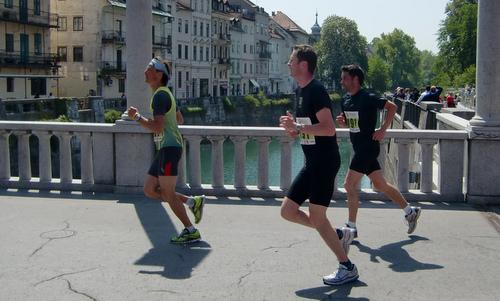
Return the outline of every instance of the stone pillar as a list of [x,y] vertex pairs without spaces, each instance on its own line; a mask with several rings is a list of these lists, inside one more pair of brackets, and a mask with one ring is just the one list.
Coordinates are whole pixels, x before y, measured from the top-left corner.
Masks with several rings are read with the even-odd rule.
[[192,188],[201,188],[201,168],[200,149],[200,145],[202,138],[201,136],[183,136],[188,141],[189,151],[189,163],[190,167],[189,172],[189,186]]
[[294,139],[287,136],[281,137],[279,139],[281,146],[281,162],[280,167],[281,165],[280,172],[280,188],[285,191],[288,190],[291,184],[292,170],[292,146]]
[[5,131],[0,131],[0,153],[2,153],[2,155],[0,155],[0,180],[9,180],[11,175],[10,170],[10,160],[9,139],[10,133],[9,133]]
[[438,139],[427,139],[423,138],[418,140],[421,147],[422,158],[421,160],[422,164],[420,181],[420,191],[424,193],[431,193],[433,189],[433,171],[432,173],[433,165],[433,149],[434,145],[438,143]]
[[246,150],[246,145],[248,141],[248,137],[244,136],[234,136],[230,138],[234,145],[234,185],[235,189],[246,189],[245,178],[245,172]]
[[223,157],[223,145],[225,137],[223,136],[211,136],[207,137],[211,142],[212,146],[212,188],[224,188],[224,169],[223,162],[224,164]]
[[15,133],[18,138],[18,159],[19,181],[31,181],[31,167],[30,154],[29,139],[31,134],[27,132],[19,132]]
[[397,145],[398,151],[397,177],[397,182],[399,190],[403,193],[408,192],[409,184],[409,145],[414,142],[410,139],[402,139],[398,138],[394,140]]
[[104,102],[102,96],[90,96],[89,99],[93,113],[94,117],[94,121],[97,123],[103,123],[105,122],[104,113],[105,109],[104,108]]
[[476,80],[477,94],[475,115],[468,127],[469,136],[467,188],[467,201],[477,203],[491,203],[500,204],[500,186],[496,180],[500,178],[500,136],[500,17],[500,0],[479,0],[477,40],[477,71]]
[[144,80],[144,71],[146,66],[152,58],[152,0],[129,0],[127,2],[125,26],[126,30],[126,45],[127,43],[126,58],[127,69],[126,76],[126,88],[127,106],[136,106],[141,114],[150,116],[149,104],[151,95],[151,90]]
[[59,162],[60,168],[60,184],[71,184],[73,176],[72,171],[71,148],[71,140],[72,136],[67,132],[53,132],[59,139],[59,146],[60,164]]
[[259,189],[264,190],[269,190],[268,177],[269,171],[268,173],[269,166],[268,162],[269,152],[269,145],[272,139],[268,137],[257,137],[256,139],[258,143],[258,178],[257,185]]
[[34,131],[33,134],[37,135],[39,146],[39,177],[41,183],[47,183],[51,182],[52,177],[51,154],[50,144],[51,134],[46,131]]
[[77,133],[80,140],[81,150],[81,184],[94,184],[93,160],[93,151],[92,138],[91,133],[86,133]]

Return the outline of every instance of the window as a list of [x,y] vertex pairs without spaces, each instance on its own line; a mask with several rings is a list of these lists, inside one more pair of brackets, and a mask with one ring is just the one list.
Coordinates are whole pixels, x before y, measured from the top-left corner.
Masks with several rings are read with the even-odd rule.
[[244,72],[246,75],[247,71],[247,65],[245,62],[244,67]]
[[195,21],[197,20],[193,21],[193,30],[195,37],[197,34],[197,21]]
[[34,15],[40,15],[41,11],[40,10],[40,0],[34,0]]
[[204,30],[203,22],[200,22],[200,36],[203,36],[203,28]]
[[81,16],[77,17],[73,17],[73,31],[83,31],[83,17]]
[[42,52],[42,37],[40,33],[35,33],[34,36],[34,47],[35,55],[40,55]]
[[83,47],[81,46],[77,46],[73,47],[73,62],[83,62]]
[[206,61],[209,61],[209,47],[206,47],[206,57],[205,55]]
[[58,20],[58,29],[56,30],[61,31],[67,31],[67,17],[59,17]]
[[193,60],[196,61],[197,59],[197,46],[193,46]]
[[203,46],[200,46],[200,61],[203,61]]
[[13,52],[14,50],[14,34],[6,34],[5,37],[6,37],[5,42],[6,40],[6,44],[5,46],[6,52]]
[[119,78],[118,81],[118,86],[119,84],[118,91],[120,93],[125,93],[125,78]]
[[179,19],[178,22],[178,32],[181,33],[182,31],[182,19]]
[[250,53],[253,54],[253,45],[250,45]]
[[185,33],[188,34],[189,32],[189,22],[187,19],[185,22]]
[[206,25],[206,37],[209,37],[210,35],[210,27],[208,22]]
[[182,72],[180,71],[178,71],[178,88],[181,88],[182,86]]
[[66,62],[67,60],[67,47],[65,46],[59,46],[57,49],[57,53],[60,61],[62,62]]
[[246,46],[248,45],[244,44],[243,51],[243,53],[246,53],[248,51],[246,49],[248,48]]
[[253,74],[253,64],[250,64],[250,74]]
[[213,77],[216,78],[217,78],[217,75],[216,68],[213,69],[214,74]]
[[186,79],[185,77],[186,82],[189,82],[189,72],[186,72]]
[[180,44],[178,44],[178,52],[177,56],[180,60],[182,57],[182,45]]
[[5,0],[4,5],[6,8],[12,8],[13,6],[13,0]]
[[14,92],[14,78],[10,77],[8,77],[6,78],[7,86],[7,92]]
[[213,30],[212,30],[214,34],[217,34],[217,23],[215,20],[212,27],[213,27]]
[[38,95],[38,96],[42,95],[46,95],[46,78],[31,78],[31,95]]
[[185,48],[184,57],[187,61],[188,60],[188,56],[189,50],[188,49],[188,45],[185,45]]

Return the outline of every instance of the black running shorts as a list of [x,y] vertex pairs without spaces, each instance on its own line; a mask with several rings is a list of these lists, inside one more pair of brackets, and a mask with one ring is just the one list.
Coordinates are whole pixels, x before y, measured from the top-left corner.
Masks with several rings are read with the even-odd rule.
[[164,147],[158,151],[148,172],[148,174],[154,177],[165,176],[178,176],[178,164],[181,158],[182,154],[182,147]]

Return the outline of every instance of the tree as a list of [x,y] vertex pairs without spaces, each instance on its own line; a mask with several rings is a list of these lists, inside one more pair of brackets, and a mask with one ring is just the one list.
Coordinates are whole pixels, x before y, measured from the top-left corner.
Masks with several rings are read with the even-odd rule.
[[388,34],[382,34],[379,38],[375,38],[372,42],[374,50],[374,54],[388,64],[389,68],[389,72],[392,83],[392,87],[398,87],[396,86],[407,87],[412,86],[420,82],[420,74],[419,70],[420,60],[420,51],[416,48],[414,38],[408,35],[399,29],[394,29],[394,31]]
[[419,67],[420,77],[421,81],[415,85],[418,86],[423,86],[432,84],[437,75],[436,72],[435,67],[437,60],[437,56],[431,52],[427,50],[423,50],[420,54],[420,69]]
[[389,75],[389,68],[385,62],[377,56],[371,56],[368,62],[368,66],[367,80],[373,89],[380,93],[386,92],[389,85],[390,78]]
[[355,22],[346,18],[333,15],[327,18],[323,24],[321,37],[317,45],[318,59],[318,76],[329,85],[333,84],[337,90],[340,90],[340,80],[341,66],[348,64],[357,64],[366,70],[368,66],[368,61],[366,53],[367,45],[366,38],[360,35],[357,26]]
[[454,83],[457,76],[461,76],[460,80],[464,80],[462,75],[467,69],[469,73],[466,77],[470,78],[470,70],[475,70],[476,56],[477,22],[478,4],[478,0],[452,0],[447,4],[445,12],[447,17],[442,22],[438,34],[439,57],[436,66],[442,72],[446,73],[447,77]]

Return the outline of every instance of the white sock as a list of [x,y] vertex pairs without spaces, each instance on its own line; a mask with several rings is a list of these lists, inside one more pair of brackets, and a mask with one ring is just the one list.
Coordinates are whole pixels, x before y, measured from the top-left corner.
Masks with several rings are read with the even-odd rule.
[[349,221],[345,224],[349,225],[347,226],[351,228],[356,228],[356,223],[354,222]]
[[196,228],[195,227],[191,225],[191,226],[185,228],[190,232],[188,233],[192,233],[196,231]]
[[188,197],[188,198],[185,204],[190,207],[193,207],[194,205],[194,201],[193,197]]
[[405,215],[407,215],[411,214],[413,210],[410,205],[408,205],[403,209],[405,213]]

